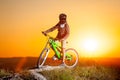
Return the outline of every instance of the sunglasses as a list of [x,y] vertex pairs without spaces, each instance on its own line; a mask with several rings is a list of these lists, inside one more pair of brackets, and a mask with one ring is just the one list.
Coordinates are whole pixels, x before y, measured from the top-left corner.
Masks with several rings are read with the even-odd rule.
[[60,18],[60,20],[66,20],[66,18]]

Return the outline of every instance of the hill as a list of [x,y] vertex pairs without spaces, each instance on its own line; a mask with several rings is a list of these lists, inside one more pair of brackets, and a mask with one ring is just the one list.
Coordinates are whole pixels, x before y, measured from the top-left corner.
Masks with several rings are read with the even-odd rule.
[[[52,66],[56,66],[62,63],[60,62],[62,61],[54,61],[50,58],[48,58],[45,64],[46,65],[50,65],[50,68],[49,66],[45,67],[44,65],[45,70],[43,69],[31,69],[36,66],[37,60],[39,58],[35,57],[16,57],[13,58],[0,58],[0,79],[4,79],[9,80],[7,79],[14,80],[34,80],[37,78],[34,75],[34,74],[41,75],[45,77],[45,79],[50,80],[120,80],[120,65],[119,63],[120,59],[118,58],[80,58],[79,61],[78,66],[72,69],[64,68],[57,69]],[[30,70],[36,71],[33,75],[30,71]],[[48,69],[51,68],[51,70]],[[39,80],[41,79],[36,79]],[[40,71],[41,70],[43,71]]]
[[[15,71],[19,71],[23,69],[28,69],[32,68],[36,66],[37,60],[39,58],[35,57],[14,57],[12,58],[0,58],[0,69],[10,70]],[[120,68],[120,63],[119,65],[120,58],[80,58],[79,60],[79,64],[77,65],[83,66],[98,65],[106,66],[111,67],[113,67]],[[45,63],[45,65],[57,66],[57,65],[61,64],[62,61],[54,61],[50,58],[48,58]]]

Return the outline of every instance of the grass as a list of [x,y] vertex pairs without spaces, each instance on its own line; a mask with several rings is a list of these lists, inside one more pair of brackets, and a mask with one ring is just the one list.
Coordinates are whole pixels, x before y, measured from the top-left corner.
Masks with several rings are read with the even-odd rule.
[[3,78],[11,76],[13,74],[11,72],[3,69],[1,69],[0,72],[0,78]]
[[[77,68],[69,69],[67,68],[63,69],[48,71],[39,72],[42,74],[48,79],[46,80],[120,80],[120,63],[119,65],[120,58],[107,58],[109,59],[103,58],[90,59],[82,58],[84,59],[80,59],[79,66],[75,67]],[[0,79],[4,77],[11,76],[13,73],[14,75],[15,70],[13,69],[19,68],[18,63],[20,63],[23,58],[0,58]],[[33,77],[26,69],[29,69],[35,66],[38,58],[27,57],[26,60],[26,62],[21,66],[20,70],[21,71],[17,73],[20,73],[20,78],[23,78],[25,80],[34,80]],[[61,64],[61,61],[52,61],[52,60],[48,58],[45,64],[47,65],[51,65],[52,66]],[[11,72],[12,71],[14,72]]]
[[27,70],[24,70],[19,73],[20,74],[20,78],[22,78],[24,80],[35,80],[34,76]]
[[16,78],[15,75],[13,72],[7,71],[3,69],[1,69],[0,72],[0,80],[10,80],[12,77],[12,80],[35,80],[34,76],[32,75],[31,74],[28,70],[23,70],[19,72],[19,75],[16,75]]
[[[70,69],[68,68],[54,69],[56,70],[43,71],[39,73],[41,74],[47,78],[47,80],[120,80],[120,69],[118,68],[107,67],[95,65],[91,65],[93,66],[78,66],[74,68]],[[30,74],[31,73],[27,70],[22,70],[24,71],[19,72],[19,77],[24,80],[35,80],[34,76]],[[0,78],[6,77],[12,75],[12,73],[6,70],[2,69],[0,71]],[[19,78],[15,78],[18,80],[19,80]]]
[[[63,69],[59,70],[45,71],[41,72],[41,74],[43,74],[47,79],[48,80],[73,80],[74,79],[72,75],[71,77],[72,73],[71,70],[67,70],[63,71],[65,70]],[[63,75],[63,73],[64,73],[64,74]]]
[[83,67],[77,66],[76,68],[72,69],[64,68],[66,69],[61,69],[57,70],[59,69],[50,71],[44,71],[40,73],[43,74],[47,79],[48,80],[120,80],[120,75],[118,70],[120,69],[110,68],[111,67],[96,66],[89,66]]

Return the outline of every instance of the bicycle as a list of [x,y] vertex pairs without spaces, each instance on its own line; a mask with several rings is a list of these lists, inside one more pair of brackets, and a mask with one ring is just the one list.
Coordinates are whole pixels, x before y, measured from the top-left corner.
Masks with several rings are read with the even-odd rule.
[[47,58],[50,51],[50,47],[51,48],[54,50],[55,54],[59,60],[62,59],[63,61],[63,63],[65,67],[72,68],[76,66],[78,62],[78,57],[79,59],[77,51],[74,49],[73,48],[69,48],[65,50],[65,55],[64,53],[62,57],[61,52],[61,46],[57,45],[59,44],[55,42],[54,38],[47,34],[45,36],[49,37],[48,38],[48,40],[46,44],[44,49],[42,51],[38,59],[37,63],[37,67],[39,68],[43,66],[46,60],[46,58]]

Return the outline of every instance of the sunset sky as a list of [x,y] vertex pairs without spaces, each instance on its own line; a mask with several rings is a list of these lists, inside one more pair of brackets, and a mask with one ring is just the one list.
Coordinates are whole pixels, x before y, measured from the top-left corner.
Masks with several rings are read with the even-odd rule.
[[[47,38],[40,32],[46,30],[57,24],[58,20],[59,20],[58,17],[60,13],[66,13],[68,17],[67,21],[70,27],[70,35],[67,41],[68,41],[67,47],[71,47],[75,48],[78,52],[80,56],[85,57],[119,57],[120,59],[120,0],[0,0],[0,57],[22,57],[31,56],[38,57],[41,51],[45,45]],[[50,35],[55,37],[57,32],[57,31],[50,33]]]

